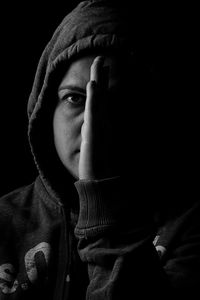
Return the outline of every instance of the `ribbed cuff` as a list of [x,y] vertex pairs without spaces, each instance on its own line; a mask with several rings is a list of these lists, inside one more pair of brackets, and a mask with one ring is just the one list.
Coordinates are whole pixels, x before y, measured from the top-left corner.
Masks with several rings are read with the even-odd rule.
[[116,178],[112,178],[101,180],[81,180],[75,183],[76,188],[78,192],[80,201],[80,209],[79,218],[78,222],[77,227],[82,228],[87,228],[96,226],[100,226],[109,225],[115,222],[115,211],[117,207],[117,203],[119,202],[119,193],[117,192],[117,188],[119,185],[119,177],[114,177]]
[[141,211],[137,211],[136,204],[133,212],[131,203],[132,204],[134,199],[132,199],[133,195],[125,193],[120,177],[114,177],[110,178],[101,180],[81,180],[76,182],[75,186],[79,194],[80,208],[79,216],[75,232],[78,235],[93,235],[106,230],[113,227],[113,226],[122,228],[126,227],[134,226],[135,228],[139,228],[143,227],[143,221],[145,216],[141,217]]

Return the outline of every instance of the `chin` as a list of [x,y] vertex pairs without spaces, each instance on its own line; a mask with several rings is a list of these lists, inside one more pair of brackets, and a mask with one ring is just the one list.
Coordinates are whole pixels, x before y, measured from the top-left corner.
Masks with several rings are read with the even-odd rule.
[[74,178],[74,179],[79,180],[79,172],[78,168],[79,164],[79,159],[80,158],[76,159],[74,163],[70,165],[68,163],[68,167],[65,163],[65,166],[69,172]]

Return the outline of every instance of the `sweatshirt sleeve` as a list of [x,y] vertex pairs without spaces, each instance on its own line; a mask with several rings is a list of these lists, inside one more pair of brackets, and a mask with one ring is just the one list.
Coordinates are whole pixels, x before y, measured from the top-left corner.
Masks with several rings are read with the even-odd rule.
[[80,211],[78,221],[75,230],[75,234],[78,239],[78,250],[82,261],[88,264],[89,282],[86,295],[86,299],[98,300],[105,299],[140,299],[147,295],[154,296],[157,288],[165,288],[167,284],[164,271],[161,267],[158,255],[152,243],[155,229],[147,207],[140,201],[133,203],[134,199],[133,195],[125,193],[120,177],[101,180],[86,181],[82,180],[75,183],[79,196],[80,204]]

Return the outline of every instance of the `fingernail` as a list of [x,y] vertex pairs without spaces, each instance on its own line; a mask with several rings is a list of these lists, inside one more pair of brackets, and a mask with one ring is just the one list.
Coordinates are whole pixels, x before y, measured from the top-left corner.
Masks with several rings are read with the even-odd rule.
[[96,59],[97,59],[99,63],[103,63],[105,60],[105,56],[97,56]]
[[100,60],[104,60],[105,58],[105,56],[101,55],[99,56],[98,56]]

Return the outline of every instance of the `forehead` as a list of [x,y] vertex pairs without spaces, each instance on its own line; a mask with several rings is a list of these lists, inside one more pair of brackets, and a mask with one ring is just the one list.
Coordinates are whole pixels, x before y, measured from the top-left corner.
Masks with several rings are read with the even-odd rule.
[[[61,87],[67,84],[68,85],[75,85],[85,88],[87,84],[90,79],[90,68],[96,56],[97,55],[89,55],[80,58],[72,62],[66,72],[61,82],[59,87]],[[121,79],[119,78],[124,76],[125,69],[127,69],[129,65],[124,63],[124,59],[117,56],[105,56],[105,59],[104,66],[109,66],[109,86],[112,86],[116,84]]]

